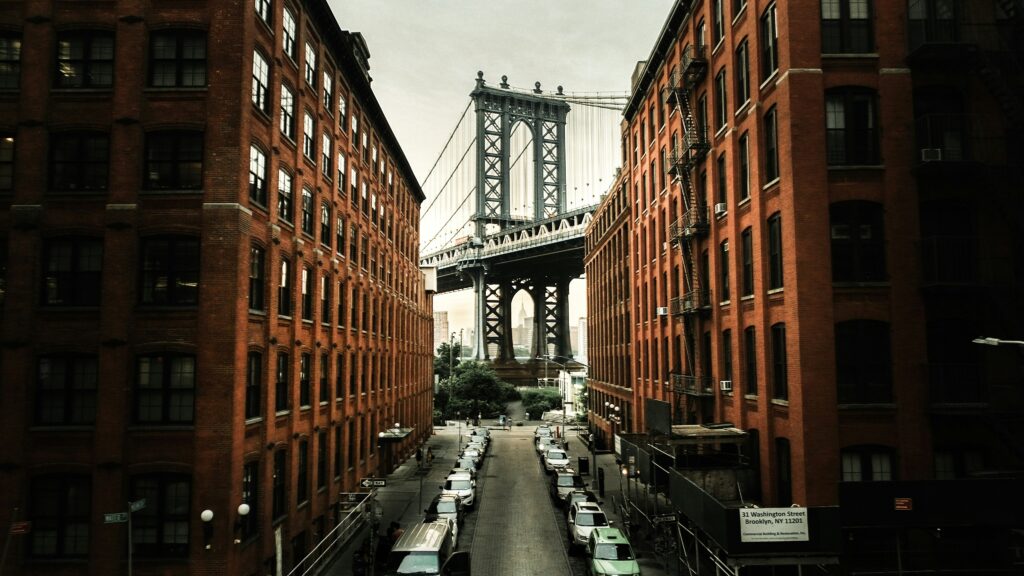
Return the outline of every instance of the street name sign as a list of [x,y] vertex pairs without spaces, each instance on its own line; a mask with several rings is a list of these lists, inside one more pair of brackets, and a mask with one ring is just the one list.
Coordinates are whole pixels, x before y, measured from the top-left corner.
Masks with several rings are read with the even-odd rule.
[[119,512],[117,513],[110,513],[104,514],[104,522],[109,524],[110,523],[123,523],[128,521],[128,512]]
[[146,504],[146,500],[143,498],[130,503],[130,512],[136,512],[141,510],[145,508]]
[[385,487],[387,484],[387,480],[384,478],[371,478],[363,478],[360,482],[360,486],[364,488],[379,487]]

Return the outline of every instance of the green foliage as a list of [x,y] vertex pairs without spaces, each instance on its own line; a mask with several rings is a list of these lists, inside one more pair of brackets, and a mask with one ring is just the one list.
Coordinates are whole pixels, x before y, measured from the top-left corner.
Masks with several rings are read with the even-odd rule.
[[441,386],[446,398],[445,406],[436,405],[450,419],[470,417],[474,418],[479,414],[484,418],[494,418],[506,412],[506,403],[518,399],[518,393],[514,387],[498,378],[488,364],[472,361],[466,361],[456,365],[452,378]]
[[556,410],[562,408],[562,399],[558,388],[529,388],[521,391],[520,394],[523,404],[523,409],[531,415],[531,418],[537,419],[546,411]]
[[442,380],[447,380],[450,376],[449,368],[458,366],[461,363],[458,352],[458,348],[447,342],[443,342],[436,350],[437,354],[434,359],[433,372]]

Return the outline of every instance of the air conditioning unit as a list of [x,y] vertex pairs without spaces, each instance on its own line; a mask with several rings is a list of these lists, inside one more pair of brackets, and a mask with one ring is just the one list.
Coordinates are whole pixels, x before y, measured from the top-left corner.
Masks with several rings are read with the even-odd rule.
[[714,206],[714,212],[716,216],[724,215],[727,211],[727,203],[716,203]]
[[942,161],[942,148],[923,148],[920,150],[921,156],[921,161],[925,162]]
[[732,392],[733,388],[731,380],[720,380],[720,390],[723,392]]
[[667,316],[669,312],[669,311],[668,307],[657,307],[656,310],[656,315],[660,317],[661,316]]

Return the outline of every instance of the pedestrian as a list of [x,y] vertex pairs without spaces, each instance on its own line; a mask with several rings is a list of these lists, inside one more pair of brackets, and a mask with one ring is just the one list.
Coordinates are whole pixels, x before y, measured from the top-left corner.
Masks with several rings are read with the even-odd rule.
[[422,452],[422,448],[421,447],[416,449],[415,457],[418,469],[421,468],[422,460],[423,456]]
[[428,447],[427,450],[426,454],[427,464],[428,466],[432,466],[432,462],[434,458],[433,451],[432,453],[432,448]]

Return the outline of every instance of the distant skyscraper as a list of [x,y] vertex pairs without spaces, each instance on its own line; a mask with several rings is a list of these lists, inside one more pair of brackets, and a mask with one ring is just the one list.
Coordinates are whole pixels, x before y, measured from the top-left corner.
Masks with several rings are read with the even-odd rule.
[[587,354],[587,316],[581,316],[578,321],[577,332],[577,343],[574,349],[574,358],[582,362],[586,362]]
[[448,341],[450,333],[449,328],[448,311],[433,311],[434,329],[433,340],[434,344],[433,346],[434,352],[444,342]]

